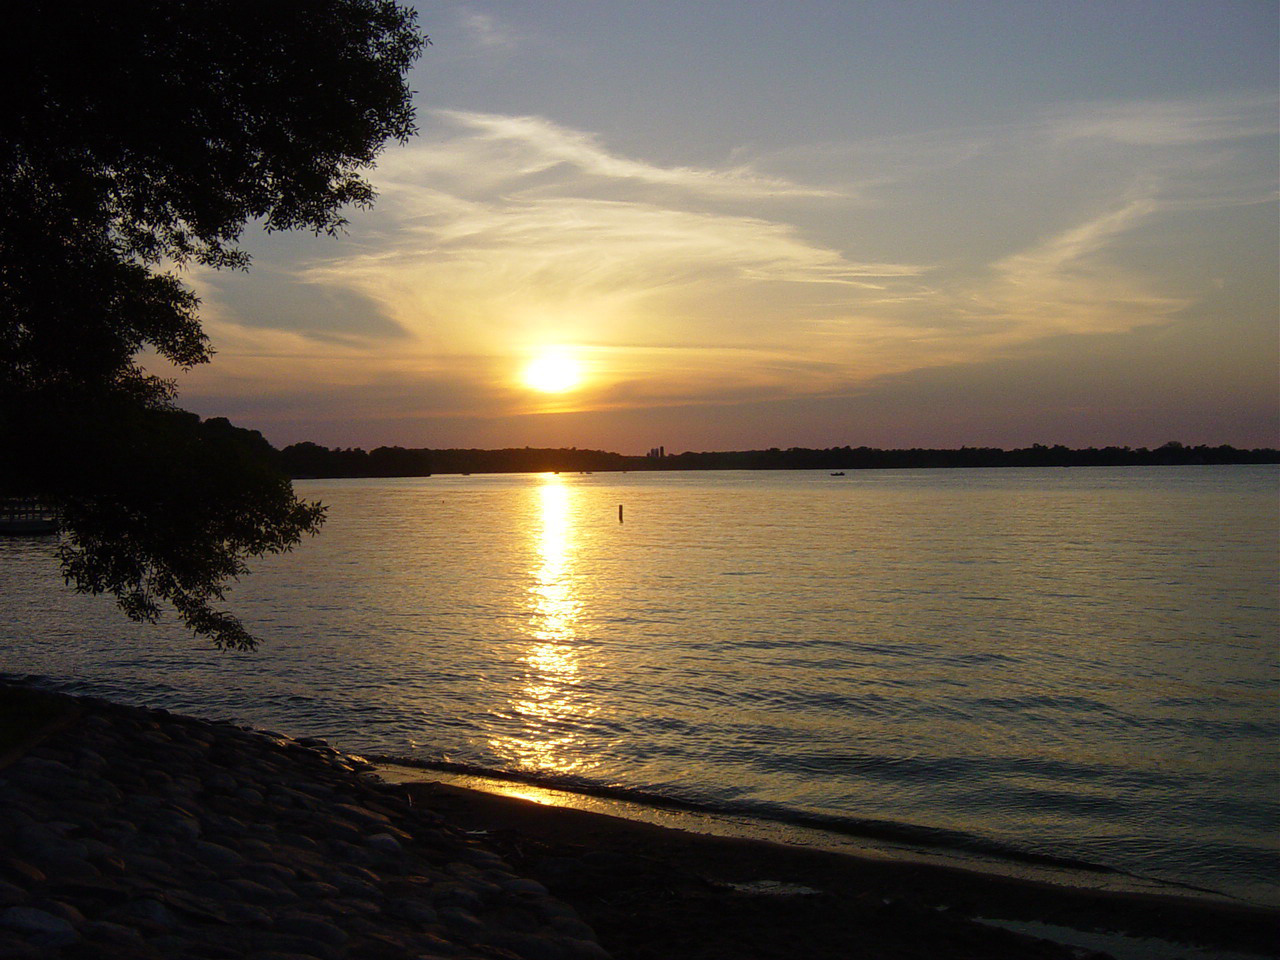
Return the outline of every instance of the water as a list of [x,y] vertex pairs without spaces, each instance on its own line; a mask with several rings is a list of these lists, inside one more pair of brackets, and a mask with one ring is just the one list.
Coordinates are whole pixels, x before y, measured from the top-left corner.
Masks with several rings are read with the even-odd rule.
[[1080,860],[1272,903],[1280,902],[1277,599],[1280,510],[1275,467],[1160,468],[814,473],[748,472],[447,477],[299,482],[299,491],[331,505],[325,532],[289,557],[265,560],[232,594],[234,606],[268,642],[254,655],[210,652],[171,625],[144,627],[124,622],[107,600],[70,594],[55,575],[50,541],[0,541],[0,672],[38,675],[75,689],[329,739],[353,751],[452,761],[596,788],[616,787],[747,813],[960,848]]

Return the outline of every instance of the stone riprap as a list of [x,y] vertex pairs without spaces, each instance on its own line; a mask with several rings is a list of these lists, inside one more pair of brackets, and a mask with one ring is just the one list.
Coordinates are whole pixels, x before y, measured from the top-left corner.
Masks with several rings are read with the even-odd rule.
[[82,718],[38,745],[0,772],[0,958],[250,958],[254,960],[377,960],[381,958],[488,958],[492,960],[593,960],[609,956],[571,907],[555,899],[538,882],[516,875],[502,859],[431,812],[413,808],[369,773],[369,765],[315,740],[296,740],[238,726],[88,700]]

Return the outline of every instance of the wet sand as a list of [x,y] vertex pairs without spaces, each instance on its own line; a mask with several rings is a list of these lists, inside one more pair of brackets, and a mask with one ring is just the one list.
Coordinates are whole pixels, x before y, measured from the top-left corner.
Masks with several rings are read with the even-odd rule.
[[[482,837],[519,871],[538,880],[575,907],[617,960],[783,960],[787,958],[983,958],[1150,957],[1277,956],[1280,911],[1222,900],[1083,887],[980,872],[904,858],[862,857],[739,837],[714,836],[426,780],[400,785],[411,801]],[[1092,944],[1089,950],[1065,946],[1071,934],[1039,924],[1125,935],[1073,941]],[[1031,924],[1036,932],[1057,937],[1056,943],[997,928],[978,919]]]

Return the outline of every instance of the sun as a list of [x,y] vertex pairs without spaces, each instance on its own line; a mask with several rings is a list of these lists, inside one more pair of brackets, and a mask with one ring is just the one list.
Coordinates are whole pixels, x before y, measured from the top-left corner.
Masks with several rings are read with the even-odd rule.
[[572,389],[578,385],[582,377],[581,365],[573,357],[562,351],[549,351],[532,360],[523,370],[522,377],[525,384],[533,389],[547,393],[561,393]]

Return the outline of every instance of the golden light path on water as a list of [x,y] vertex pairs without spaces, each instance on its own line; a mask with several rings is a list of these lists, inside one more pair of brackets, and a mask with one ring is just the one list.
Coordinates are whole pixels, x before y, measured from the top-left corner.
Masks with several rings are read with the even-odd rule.
[[598,711],[575,689],[580,682],[581,657],[579,628],[582,606],[574,575],[575,535],[571,487],[555,474],[547,474],[536,489],[537,513],[531,535],[537,564],[531,572],[530,594],[531,611],[527,627],[531,643],[520,659],[527,673],[505,712],[521,723],[519,732],[491,738],[490,744],[499,754],[513,759],[520,768],[555,773],[576,773],[589,766],[581,737],[575,734],[575,725]]

